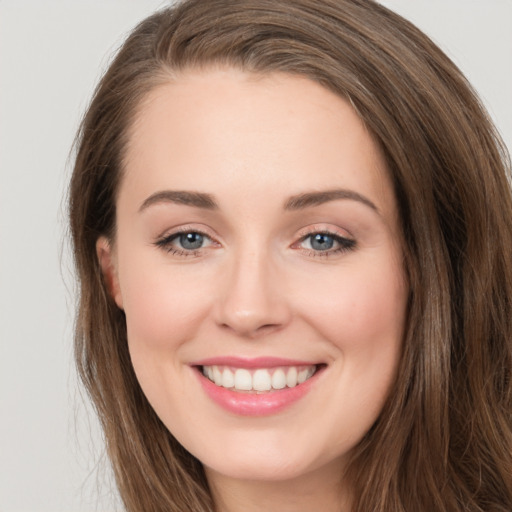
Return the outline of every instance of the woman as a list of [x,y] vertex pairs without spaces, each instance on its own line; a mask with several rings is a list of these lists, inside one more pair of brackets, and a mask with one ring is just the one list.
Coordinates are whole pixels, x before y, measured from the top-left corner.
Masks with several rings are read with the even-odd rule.
[[512,202],[506,151],[467,82],[444,54],[411,24],[376,3],[365,0],[189,0],[151,16],[134,30],[101,80],[78,136],[76,163],[70,190],[70,218],[81,291],[76,337],[78,368],[100,416],[121,496],[128,511],[181,510],[494,511],[512,510],[512,262]]

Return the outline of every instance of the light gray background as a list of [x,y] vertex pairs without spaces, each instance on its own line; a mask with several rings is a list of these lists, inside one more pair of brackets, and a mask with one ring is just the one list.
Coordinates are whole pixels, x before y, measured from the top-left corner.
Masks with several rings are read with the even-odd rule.
[[[113,52],[132,25],[166,2],[159,0],[0,0],[0,512],[83,512],[121,510],[108,483],[108,465],[102,456],[102,443],[95,419],[79,392],[71,359],[72,321],[74,305],[72,271],[64,241],[65,209],[63,198],[70,171],[68,155],[77,125],[95,84]],[[507,144],[512,148],[512,0],[383,0],[384,4],[404,15],[429,34],[459,65],[482,96]]]

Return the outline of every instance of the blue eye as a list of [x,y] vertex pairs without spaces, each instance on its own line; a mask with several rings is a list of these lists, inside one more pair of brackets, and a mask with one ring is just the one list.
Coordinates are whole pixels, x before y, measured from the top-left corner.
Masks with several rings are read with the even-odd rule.
[[301,242],[302,248],[307,250],[314,255],[330,255],[353,249],[356,245],[355,240],[339,236],[339,235],[323,232],[315,232],[304,237]]
[[312,249],[322,251],[328,250],[332,249],[335,243],[335,240],[333,236],[321,233],[316,233],[318,234],[310,235],[310,244]]
[[207,247],[213,243],[210,237],[202,233],[195,231],[183,231],[166,236],[156,241],[155,245],[164,249],[168,252],[177,255],[187,256],[192,255],[196,255],[196,252]]
[[177,239],[182,248],[188,250],[196,250],[202,247],[204,242],[204,237],[202,234],[195,232],[188,232],[190,233],[185,233],[178,235]]

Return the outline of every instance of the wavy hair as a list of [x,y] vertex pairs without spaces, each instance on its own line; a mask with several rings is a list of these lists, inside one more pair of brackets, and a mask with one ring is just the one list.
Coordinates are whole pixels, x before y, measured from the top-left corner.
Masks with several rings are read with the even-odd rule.
[[115,237],[116,197],[121,178],[127,134],[142,100],[154,88],[182,70],[218,65],[229,66],[256,73],[287,73],[307,77],[349,101],[383,150],[398,202],[410,292],[403,350],[396,382],[377,421],[355,449],[348,473],[354,492],[353,512],[510,512],[512,508],[512,206],[509,156],[483,107],[462,74],[431,40],[407,21],[372,0],[186,0],[152,15],[133,30],[100,81],[76,138],[76,161],[69,191],[69,214],[80,293],[75,338],[77,368],[99,414],[119,490],[128,512],[215,511],[201,463],[187,452],[159,420],[141,391],[132,368],[127,346],[125,316],[108,295],[94,248],[99,236]]

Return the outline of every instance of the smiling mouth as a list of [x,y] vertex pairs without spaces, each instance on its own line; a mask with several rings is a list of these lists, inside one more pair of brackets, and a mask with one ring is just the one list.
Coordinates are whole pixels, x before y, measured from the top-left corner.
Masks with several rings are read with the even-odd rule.
[[217,386],[234,391],[244,393],[266,393],[289,388],[293,388],[309,380],[323,365],[284,366],[272,368],[236,368],[228,366],[216,365],[204,365],[199,368],[203,375]]

